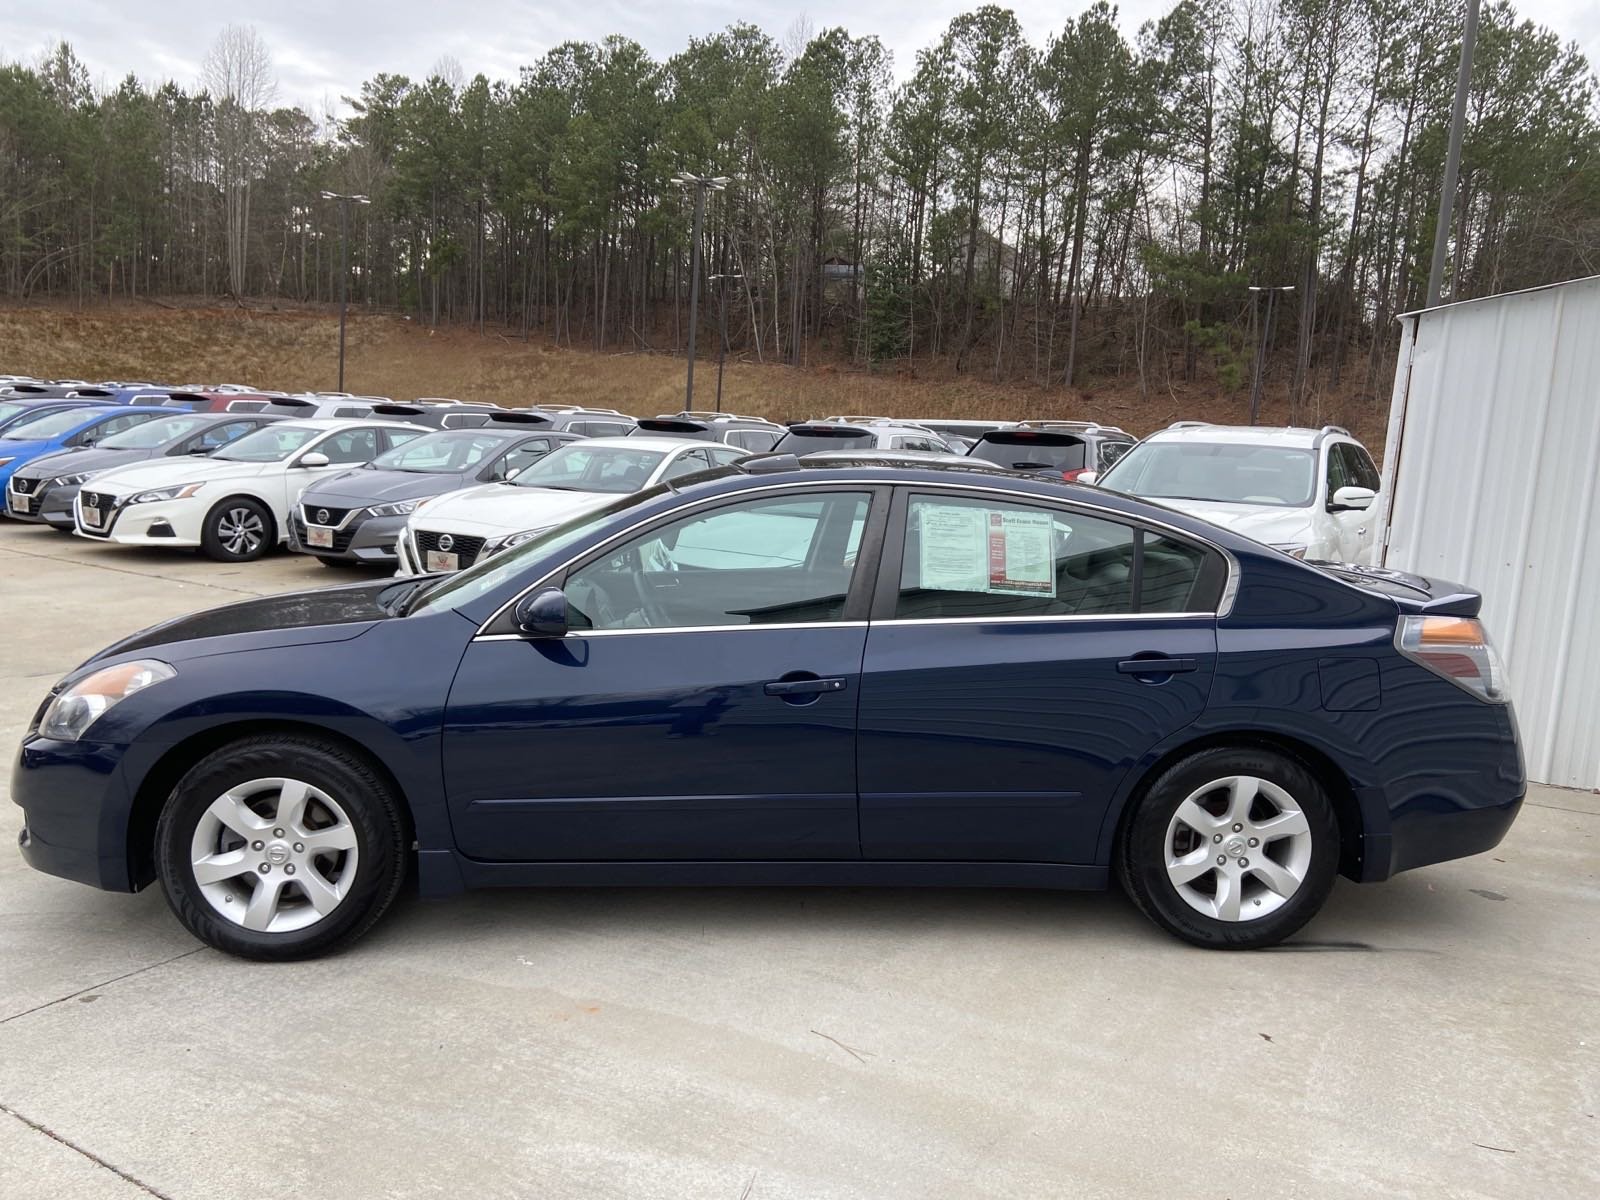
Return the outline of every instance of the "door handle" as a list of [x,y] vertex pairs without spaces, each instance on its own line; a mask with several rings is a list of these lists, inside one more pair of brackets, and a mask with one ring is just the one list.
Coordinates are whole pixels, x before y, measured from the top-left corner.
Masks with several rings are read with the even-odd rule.
[[764,693],[771,696],[817,695],[845,690],[848,682],[845,678],[832,677],[774,681],[764,685]]
[[1191,658],[1176,658],[1163,655],[1123,660],[1117,663],[1117,669],[1120,673],[1134,675],[1166,675],[1191,672],[1198,670],[1197,660]]

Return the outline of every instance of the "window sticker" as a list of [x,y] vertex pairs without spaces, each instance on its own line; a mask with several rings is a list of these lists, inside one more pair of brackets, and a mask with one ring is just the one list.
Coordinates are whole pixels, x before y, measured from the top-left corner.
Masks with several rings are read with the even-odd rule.
[[1054,528],[1049,514],[930,504],[919,505],[919,587],[927,590],[1055,597],[1056,592],[1054,568]]

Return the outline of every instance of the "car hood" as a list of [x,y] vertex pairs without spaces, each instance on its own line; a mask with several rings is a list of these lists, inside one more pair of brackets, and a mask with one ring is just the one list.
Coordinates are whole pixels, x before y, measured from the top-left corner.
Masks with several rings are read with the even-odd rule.
[[412,516],[410,524],[417,529],[490,537],[553,526],[581,513],[602,507],[618,498],[615,494],[518,487],[510,484],[486,484],[456,492],[430,504]]
[[282,463],[240,463],[205,457],[185,456],[138,463],[114,469],[96,480],[96,490],[116,495],[162,487],[217,480],[254,477],[269,469],[282,467]]
[[457,473],[439,474],[373,469],[356,469],[318,480],[301,495],[301,503],[312,506],[321,505],[340,508],[353,508],[437,495],[459,489],[463,483],[463,476]]
[[[253,634],[262,635],[254,648],[350,640],[378,621],[394,616],[378,602],[384,590],[406,585],[387,580],[251,599],[180,617],[141,631],[104,649],[85,665],[132,652],[174,649],[185,643],[202,643],[207,639]],[[191,658],[219,651],[212,646],[194,645],[171,657]]]
[[1150,501],[1222,527],[1246,537],[1272,545],[1304,545],[1310,540],[1311,508],[1288,508],[1239,503],[1230,503],[1172,498],[1147,497]]
[[0,459],[21,457],[25,456],[31,458],[51,449],[58,448],[60,444],[57,439],[43,439],[13,440],[0,437]]
[[149,459],[158,452],[152,449],[124,449],[83,447],[67,449],[35,458],[16,474],[24,478],[52,478],[57,476],[104,471]]

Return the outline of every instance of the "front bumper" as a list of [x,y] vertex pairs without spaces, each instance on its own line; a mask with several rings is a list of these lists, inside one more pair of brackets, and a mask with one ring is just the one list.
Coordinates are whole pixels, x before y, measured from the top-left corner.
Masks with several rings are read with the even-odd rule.
[[[12,519],[32,523],[45,523],[59,529],[70,530],[74,527],[74,503],[81,486],[77,484],[48,486],[41,480],[34,491],[26,496],[20,496],[8,485],[5,495],[5,514]],[[27,503],[27,512],[20,511],[19,503]]]
[[99,526],[87,524],[83,518],[82,491],[74,502],[75,533],[82,537],[121,544],[175,547],[199,547],[202,543],[200,527],[205,507],[191,500],[163,501],[141,504],[116,503],[108,509],[102,508],[102,520]]
[[126,747],[100,743],[63,743],[30,735],[23,743],[11,779],[11,797],[24,810],[24,826],[19,837],[19,848],[25,861],[36,870],[106,890],[135,892],[149,880],[136,878],[129,852],[129,818],[133,802],[122,765]]
[[307,527],[298,505],[291,514],[287,534],[288,545],[291,550],[337,561],[394,567],[397,561],[396,544],[403,534],[407,519],[405,515],[382,517],[352,517],[347,525],[334,530],[332,547],[314,547],[307,544]]

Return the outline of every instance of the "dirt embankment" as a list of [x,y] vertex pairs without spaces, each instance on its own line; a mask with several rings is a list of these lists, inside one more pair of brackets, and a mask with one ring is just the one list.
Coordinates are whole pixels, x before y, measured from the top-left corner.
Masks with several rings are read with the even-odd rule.
[[[0,372],[94,379],[137,378],[170,383],[235,382],[282,390],[333,389],[337,378],[338,316],[325,310],[273,310],[129,303],[78,308],[56,305],[0,308]],[[1248,388],[1229,393],[1213,381],[1153,389],[1141,398],[1136,376],[1095,381],[1075,389],[957,376],[934,365],[872,373],[834,364],[802,368],[729,360],[723,382],[722,409],[781,419],[848,413],[975,419],[1045,417],[1100,420],[1143,434],[1182,418],[1238,423],[1248,418]],[[392,315],[355,315],[348,322],[345,390],[393,397],[446,396],[518,405],[561,402],[613,407],[638,415],[683,408],[685,360],[673,355],[598,353],[500,333],[426,328]],[[1384,433],[1386,406],[1344,397],[1306,420],[1347,424],[1376,451]],[[702,355],[696,367],[695,408],[714,407],[717,372],[715,358]],[[1288,409],[1283,380],[1269,378],[1262,421],[1284,423]]]

